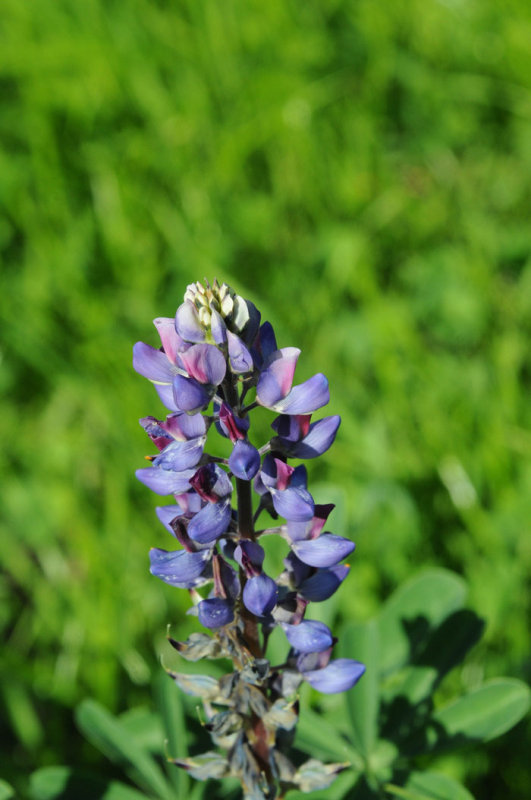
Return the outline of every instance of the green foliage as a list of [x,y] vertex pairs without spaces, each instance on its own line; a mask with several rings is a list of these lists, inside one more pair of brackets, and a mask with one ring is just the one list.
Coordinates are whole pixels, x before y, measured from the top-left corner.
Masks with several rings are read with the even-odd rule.
[[[468,579],[471,606],[488,622],[485,636],[456,680],[471,692],[485,679],[504,673],[529,680],[529,602],[531,487],[530,335],[531,289],[529,194],[531,164],[530,5],[522,0],[448,3],[431,0],[380,4],[367,0],[295,4],[251,0],[152,2],[4,0],[0,14],[0,138],[0,299],[3,339],[0,347],[2,520],[0,715],[5,777],[23,797],[25,776],[40,765],[96,759],[72,733],[72,708],[88,695],[115,712],[147,703],[167,621],[180,639],[196,628],[184,615],[185,598],[147,575],[147,549],[168,543],[132,473],[148,450],[136,418],[162,411],[154,394],[130,369],[131,344],[139,338],[155,344],[148,320],[173,313],[189,280],[216,275],[256,301],[276,327],[282,345],[301,345],[300,380],[321,369],[330,377],[333,412],[344,418],[333,453],[312,474],[346,497],[342,520],[332,518],[332,528],[356,539],[355,569],[334,608],[345,621],[369,619],[386,596],[422,564],[452,568]],[[526,795],[530,734],[522,727],[467,763],[476,794],[494,798]],[[388,668],[408,644],[403,632]]]
[[340,640],[343,656],[359,658],[367,664],[367,672],[357,685],[346,694],[346,708],[334,709],[334,728],[314,713],[302,708],[296,743],[303,750],[319,756],[334,754],[351,762],[350,780],[342,797],[378,798],[392,796],[413,800],[470,798],[469,793],[450,776],[416,771],[416,759],[473,744],[487,741],[509,730],[527,714],[530,703],[530,690],[522,681],[502,678],[492,680],[450,702],[442,701],[436,690],[449,671],[461,664],[468,651],[481,636],[483,625],[476,615],[461,608],[466,590],[462,580],[444,570],[431,570],[412,579],[387,601],[376,618],[365,624],[347,625]]

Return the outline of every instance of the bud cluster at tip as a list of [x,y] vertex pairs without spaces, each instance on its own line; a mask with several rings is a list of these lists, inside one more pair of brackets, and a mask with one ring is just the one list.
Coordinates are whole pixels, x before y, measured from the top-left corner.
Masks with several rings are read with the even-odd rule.
[[[194,605],[190,611],[213,635],[193,634],[187,642],[171,642],[186,659],[232,657],[235,671],[205,695],[203,685],[189,692],[202,697],[214,741],[228,751],[226,758],[212,752],[197,772],[194,765],[176,761],[196,777],[245,776],[244,797],[274,798],[277,784],[303,786],[302,778],[277,745],[295,725],[294,696],[302,680],[325,694],[350,689],[364,673],[364,666],[353,659],[330,659],[335,639],[326,624],[307,618],[308,603],[325,601],[339,588],[350,568],[341,563],[355,548],[350,540],[323,530],[333,506],[316,504],[307,486],[307,472],[303,463],[293,467],[288,461],[316,458],[333,444],[340,422],[338,415],[312,421],[312,414],[330,401],[327,377],[319,373],[300,384],[292,383],[300,350],[292,347],[278,348],[272,325],[262,322],[257,308],[224,284],[212,283],[189,285],[174,318],[159,318],[154,321],[162,343],[159,349],[140,342],[133,347],[134,368],[153,383],[169,414],[162,420],[149,416],[139,420],[157,452],[148,457],[151,466],[137,470],[137,478],[160,496],[173,496],[174,503],[156,508],[159,520],[180,545],[176,550],[151,549],[151,573],[171,586],[188,589]],[[281,574],[273,577],[265,570],[265,552],[258,539],[267,535],[280,535],[290,547]],[[250,416],[257,405],[275,412],[272,438],[258,448],[250,437]],[[285,663],[273,669],[266,658],[267,639],[276,626],[282,628],[290,649]],[[210,426],[233,444],[228,459],[204,452]],[[279,523],[273,528],[256,530],[256,522],[265,510]],[[193,676],[172,675],[185,691]],[[322,765],[325,784],[337,773],[329,766]]]

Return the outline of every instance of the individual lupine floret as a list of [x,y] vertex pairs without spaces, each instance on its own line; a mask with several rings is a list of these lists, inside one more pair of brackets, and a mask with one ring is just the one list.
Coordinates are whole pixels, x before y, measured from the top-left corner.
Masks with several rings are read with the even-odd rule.
[[242,599],[246,608],[258,617],[265,617],[271,613],[276,604],[278,595],[278,588],[276,582],[263,571],[262,566],[265,555],[263,548],[257,543],[252,541],[241,541],[234,551],[234,558],[244,572],[246,579],[242,594]]
[[283,414],[290,414],[301,415],[310,414],[329,402],[329,393],[328,382],[325,376],[320,373],[313,376],[303,383],[292,387],[296,364],[301,351],[297,348],[289,347],[274,351],[266,360],[257,383],[256,392],[256,399],[260,405]]
[[313,499],[307,489],[307,474],[305,468],[301,465],[295,469],[280,459],[268,454],[265,458],[260,472],[255,479],[254,488],[261,495],[270,494],[275,512],[288,520],[297,522],[313,519],[315,505]]
[[270,441],[271,450],[279,452],[288,457],[305,459],[314,458],[326,452],[333,443],[341,421],[340,417],[336,415],[324,418],[315,422],[311,423],[311,414],[299,415],[293,415],[283,414],[276,418],[271,425],[278,435]]

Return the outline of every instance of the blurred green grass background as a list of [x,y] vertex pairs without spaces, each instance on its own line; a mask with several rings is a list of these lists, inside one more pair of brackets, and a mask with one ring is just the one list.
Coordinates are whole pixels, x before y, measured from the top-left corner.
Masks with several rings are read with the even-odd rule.
[[[0,687],[3,776],[23,787],[25,775],[39,765],[97,758],[74,733],[70,709],[86,695],[117,711],[148,700],[167,621],[181,621],[187,599],[148,576],[147,548],[168,542],[152,511],[157,502],[132,476],[149,449],[136,419],[163,411],[151,386],[131,370],[131,345],[139,339],[156,344],[152,318],[172,315],[190,281],[217,276],[253,300],[275,327],[280,344],[302,346],[299,381],[322,369],[331,380],[331,410],[344,418],[337,444],[310,472],[313,482],[332,484],[345,505],[341,530],[358,542],[351,577],[340,602],[343,618],[366,619],[395,586],[426,564],[454,568],[471,582],[470,604],[488,623],[486,639],[456,680],[466,687],[486,676],[504,673],[530,680],[529,614],[531,487],[530,365],[531,7],[523,0],[460,0],[260,2],[64,0],[4,0],[0,14],[0,220],[2,339],[0,346],[2,517],[1,627],[4,635]],[[525,796],[529,725],[523,722],[516,731],[458,764],[480,797]]]

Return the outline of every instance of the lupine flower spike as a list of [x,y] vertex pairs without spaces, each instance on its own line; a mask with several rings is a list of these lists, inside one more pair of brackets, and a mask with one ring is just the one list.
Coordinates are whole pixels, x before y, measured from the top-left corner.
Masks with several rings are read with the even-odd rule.
[[[262,321],[256,307],[222,283],[189,285],[174,318],[159,318],[154,321],[162,344],[158,349],[139,342],[133,347],[134,368],[152,382],[169,413],[163,421],[151,416],[139,420],[157,452],[148,458],[151,466],[137,470],[137,478],[159,495],[171,497],[173,503],[157,508],[157,517],[178,543],[176,550],[153,548],[150,553],[151,573],[169,585],[188,590],[194,605],[190,611],[208,632],[194,633],[185,641],[168,640],[185,660],[230,658],[235,669],[219,680],[205,676],[168,673],[183,690],[202,699],[209,732],[221,752],[211,751],[190,759],[173,760],[199,780],[237,775],[247,800],[275,800],[292,787],[307,791],[326,787],[346,765],[310,761],[297,768],[283,751],[293,736],[298,717],[297,691],[303,680],[324,694],[342,692],[354,686],[366,668],[353,659],[330,659],[336,639],[328,627],[307,615],[309,603],[325,601],[340,587],[350,568],[341,562],[355,549],[351,540],[323,530],[333,505],[317,505],[308,489],[306,467],[287,462],[318,457],[333,444],[340,422],[338,415],[312,420],[312,415],[329,402],[328,380],[320,373],[294,386],[294,374],[300,350],[292,347],[278,348],[272,326]],[[258,539],[269,534],[281,536],[289,549],[281,575],[268,575],[264,550]],[[257,405],[275,412],[271,440],[258,446],[250,439],[250,416]],[[284,632],[288,655],[283,665],[271,665],[267,657],[267,640],[276,625]],[[229,459],[204,452],[208,430],[212,425],[233,444]],[[283,520],[273,528],[257,530],[255,525],[263,511]]]

